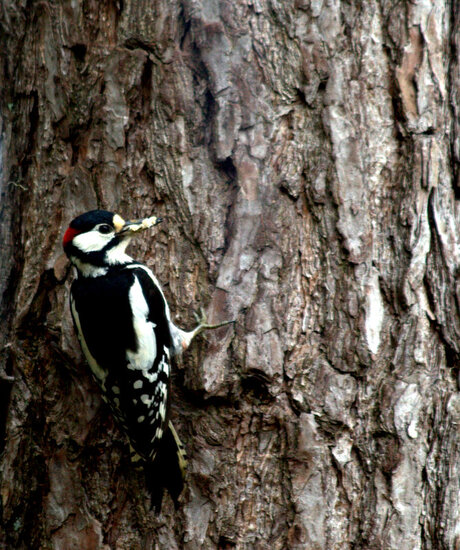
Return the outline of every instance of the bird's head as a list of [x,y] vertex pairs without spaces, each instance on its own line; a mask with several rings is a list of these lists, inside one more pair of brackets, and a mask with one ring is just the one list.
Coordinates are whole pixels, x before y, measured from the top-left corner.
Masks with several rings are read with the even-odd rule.
[[120,215],[111,212],[100,210],[94,210],[79,216],[72,220],[63,237],[63,245],[65,253],[83,276],[96,276],[105,274],[111,266],[127,264],[133,259],[124,252],[132,236],[163,221],[155,216],[148,218],[125,221]]

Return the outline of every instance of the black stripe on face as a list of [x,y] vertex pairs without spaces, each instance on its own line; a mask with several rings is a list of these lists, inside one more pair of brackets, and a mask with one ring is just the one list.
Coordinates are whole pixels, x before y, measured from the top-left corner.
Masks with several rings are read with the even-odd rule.
[[82,251],[71,243],[66,248],[66,252],[69,257],[76,257],[78,260],[96,267],[108,267],[109,265],[106,258],[106,253],[110,250],[121,244],[122,238],[114,234],[111,240],[100,250],[89,252]]
[[[109,266],[106,257],[106,253],[122,243],[123,237],[113,232],[111,240],[105,244],[103,239],[101,239],[101,249],[92,251],[83,251],[73,244],[73,239],[66,243],[64,249],[67,255],[71,258],[73,257],[82,262],[97,267],[105,267]],[[94,231],[97,226],[106,225],[115,230],[114,223],[114,219],[119,218],[115,213],[102,210],[93,210],[75,218],[68,227],[77,232],[75,237]]]

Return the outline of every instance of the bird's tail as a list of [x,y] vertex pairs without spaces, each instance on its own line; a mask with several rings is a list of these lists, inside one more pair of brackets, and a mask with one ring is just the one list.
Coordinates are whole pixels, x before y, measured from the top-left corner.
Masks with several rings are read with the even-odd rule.
[[178,506],[178,498],[183,489],[187,464],[187,458],[185,450],[174,428],[173,424],[170,421],[162,439],[161,444],[153,463],[146,464],[144,465],[147,487],[151,495],[151,503],[156,513],[160,514],[164,489],[166,488],[170,494],[176,507]]

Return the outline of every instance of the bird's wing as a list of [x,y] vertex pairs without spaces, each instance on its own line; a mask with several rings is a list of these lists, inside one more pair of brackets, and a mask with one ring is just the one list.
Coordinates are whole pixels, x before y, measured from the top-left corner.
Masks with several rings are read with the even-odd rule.
[[130,395],[127,410],[127,424],[131,427],[129,435],[133,447],[145,460],[153,460],[165,431],[168,418],[170,377],[170,356],[169,349],[171,342],[167,314],[167,304],[158,284],[147,268],[139,264],[130,265],[135,280],[129,290],[129,300],[133,318],[133,326],[136,337],[137,349],[127,351],[127,387],[122,389],[123,393]]

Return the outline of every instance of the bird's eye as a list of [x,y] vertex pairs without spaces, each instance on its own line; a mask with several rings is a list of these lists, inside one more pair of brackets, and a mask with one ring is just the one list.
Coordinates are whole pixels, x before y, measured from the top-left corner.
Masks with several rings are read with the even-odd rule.
[[103,234],[107,234],[111,232],[112,230],[111,226],[106,224],[103,224],[99,226],[98,231]]

